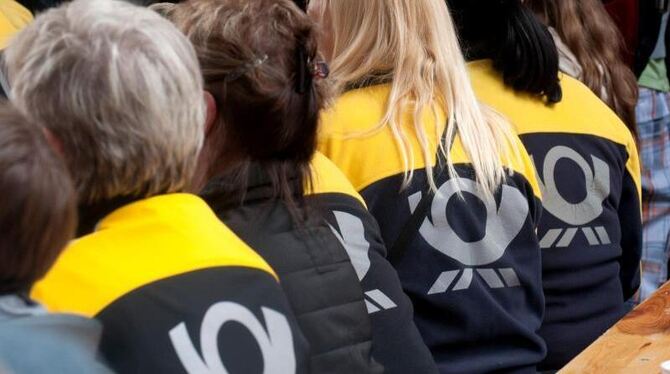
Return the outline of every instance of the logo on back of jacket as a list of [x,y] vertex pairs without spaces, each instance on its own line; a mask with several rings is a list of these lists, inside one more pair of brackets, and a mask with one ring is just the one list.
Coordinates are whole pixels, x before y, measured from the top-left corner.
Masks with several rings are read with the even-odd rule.
[[200,338],[197,345],[193,343],[185,322],[180,323],[169,331],[169,336],[175,351],[185,370],[190,374],[225,374],[229,373],[222,359],[219,348],[220,331],[225,324],[235,323],[246,328],[257,344],[263,360],[263,374],[296,373],[296,360],[291,329],[287,319],[283,314],[269,308],[261,308],[265,323],[265,327],[250,310],[243,305],[233,302],[219,302],[209,307],[204,316],[200,328]]
[[[461,269],[444,271],[438,277],[428,291],[429,295],[460,291],[469,289],[477,277],[484,281],[489,288],[495,289],[519,287],[520,283],[517,273],[512,267],[496,266],[508,249],[513,241],[523,230],[529,215],[529,207],[527,199],[518,188],[504,184],[501,186],[499,203],[482,192],[473,180],[459,177],[450,179],[440,186],[434,195],[428,216],[423,221],[419,229],[420,236],[433,248],[461,265]],[[468,194],[482,202],[485,209],[485,216],[468,215],[480,220],[471,224],[483,224],[483,234],[476,240],[463,238],[448,220],[450,202],[454,199],[463,199],[459,192]],[[413,214],[423,197],[421,191],[409,196],[410,209]],[[461,209],[465,205],[461,202]]]
[[[580,235],[585,238],[589,246],[595,246],[611,244],[611,240],[606,228],[600,225],[596,225],[592,223],[604,213],[603,203],[610,194],[611,189],[610,180],[610,169],[607,163],[595,156],[591,156],[593,167],[591,167],[585,158],[573,149],[565,146],[556,146],[547,153],[542,165],[536,165],[538,172],[542,172],[542,178],[538,178],[543,196],[543,209],[564,223],[564,227],[552,228],[541,235],[540,246],[544,249],[569,247]],[[578,202],[571,202],[570,196],[563,196],[556,185],[556,167],[561,160],[570,162],[572,169],[576,173],[582,172],[585,177],[585,187],[586,195]]]

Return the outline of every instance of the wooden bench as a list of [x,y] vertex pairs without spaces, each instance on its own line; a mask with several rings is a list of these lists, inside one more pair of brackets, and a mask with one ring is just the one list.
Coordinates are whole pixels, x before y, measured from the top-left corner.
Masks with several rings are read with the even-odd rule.
[[650,373],[656,374],[661,372],[660,367],[661,363],[670,360],[670,283],[668,283],[649,299],[631,312],[559,372],[563,374],[580,373],[604,373],[608,374],[619,373],[644,374]]

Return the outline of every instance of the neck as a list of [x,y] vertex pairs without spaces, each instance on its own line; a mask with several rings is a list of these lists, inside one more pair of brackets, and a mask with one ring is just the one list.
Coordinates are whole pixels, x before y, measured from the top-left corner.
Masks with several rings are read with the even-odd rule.
[[120,208],[142,198],[134,196],[120,196],[114,198],[89,204],[80,204],[78,208],[79,214],[79,222],[77,230],[76,237],[81,237],[89,234],[95,231],[97,224],[108,215]]

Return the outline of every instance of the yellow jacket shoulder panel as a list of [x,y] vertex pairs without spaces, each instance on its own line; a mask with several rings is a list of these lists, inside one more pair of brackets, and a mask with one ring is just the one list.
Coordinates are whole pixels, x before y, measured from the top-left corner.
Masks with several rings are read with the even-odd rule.
[[[332,107],[323,113],[319,150],[339,167],[350,180],[356,190],[360,191],[366,187],[382,179],[401,174],[408,170],[417,170],[425,168],[426,164],[421,145],[415,133],[413,116],[407,114],[402,116],[402,128],[413,153],[404,161],[392,131],[389,127],[380,125],[384,115],[391,86],[386,84],[346,92]],[[439,143],[446,126],[446,115],[442,109],[436,109],[439,126],[435,126],[436,116],[431,110],[426,112],[421,122],[426,124],[428,149],[432,158],[430,167],[436,165]],[[529,156],[518,138],[511,147],[518,147],[521,157],[510,160],[509,165],[514,171],[523,175],[529,180],[537,196],[540,196],[539,189]],[[468,164],[469,159],[458,136],[453,145],[450,156],[455,164]]]
[[312,178],[312,182],[307,191],[307,195],[313,195],[333,193],[343,194],[354,198],[361,202],[365,207],[365,202],[361,196],[354,188],[351,183],[338,167],[329,159],[319,152],[317,152],[311,162]]
[[547,106],[543,100],[528,94],[516,92],[504,84],[498,73],[494,70],[490,61],[482,60],[469,63],[468,67],[472,83],[479,100],[501,112],[512,122],[519,135],[534,133],[558,133],[596,136],[624,146],[628,154],[627,170],[633,178],[640,192],[641,190],[639,158],[634,138],[626,126],[610,108],[586,86],[576,79],[565,75],[561,75],[561,85],[563,92],[563,100],[559,103]]
[[14,0],[0,0],[0,49],[4,49],[6,47],[13,36],[27,25],[32,22],[33,16],[30,11]]
[[276,276],[268,264],[229,229],[223,225],[205,203],[196,196],[184,194],[175,194],[156,197],[136,202],[116,210],[101,221],[96,231],[71,243],[45,278],[34,286],[32,296],[53,311],[94,316],[112,302],[125,294],[155,281],[193,271],[216,267],[244,267],[263,271]]

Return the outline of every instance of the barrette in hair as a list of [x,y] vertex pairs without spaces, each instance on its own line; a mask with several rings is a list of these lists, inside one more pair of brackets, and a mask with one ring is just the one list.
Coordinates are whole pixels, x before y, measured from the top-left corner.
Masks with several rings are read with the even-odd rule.
[[260,57],[254,58],[252,61],[248,62],[226,74],[223,78],[223,81],[227,83],[235,80],[241,77],[250,71],[260,66],[266,62],[269,58],[267,54],[265,54]]
[[314,79],[324,79],[328,77],[330,72],[328,64],[323,61],[313,61],[311,58],[307,57],[307,53],[304,45],[301,44],[297,50],[296,93],[303,94],[308,91],[309,86],[312,84]]
[[329,67],[327,63],[323,61],[318,61],[316,62],[311,62],[309,63],[310,67],[310,70],[313,77],[319,79],[324,79],[328,77],[330,73]]

